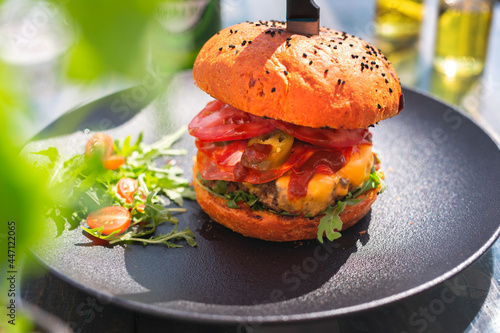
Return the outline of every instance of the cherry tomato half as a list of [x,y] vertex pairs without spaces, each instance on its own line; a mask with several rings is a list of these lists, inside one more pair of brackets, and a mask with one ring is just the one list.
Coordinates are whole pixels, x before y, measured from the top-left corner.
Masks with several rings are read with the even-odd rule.
[[323,148],[344,148],[358,145],[371,143],[371,133],[366,129],[330,129],[314,128],[303,126],[293,124],[277,120],[270,120],[277,128],[299,140],[304,141]]
[[97,228],[103,226],[102,234],[108,235],[115,231],[118,231],[118,233],[122,233],[127,230],[130,224],[131,220],[131,213],[126,208],[119,206],[109,206],[98,210],[89,214],[86,221],[90,228]]
[[216,100],[208,103],[204,109],[191,121],[188,128],[191,135],[202,141],[218,142],[223,141],[248,139],[257,136],[265,134],[273,131],[275,126],[268,120],[237,109],[220,101]]
[[130,178],[122,178],[118,181],[117,186],[117,192],[121,197],[125,199],[127,203],[131,204],[134,200],[133,196],[138,189],[138,181],[134,179]]
[[125,157],[120,155],[115,154],[104,158],[103,160],[102,158],[102,163],[105,169],[111,170],[115,170],[121,167],[125,162]]
[[113,139],[109,135],[102,133],[95,133],[88,141],[85,148],[85,153],[87,157],[91,157],[96,155],[102,158],[105,158],[111,156],[113,152]]

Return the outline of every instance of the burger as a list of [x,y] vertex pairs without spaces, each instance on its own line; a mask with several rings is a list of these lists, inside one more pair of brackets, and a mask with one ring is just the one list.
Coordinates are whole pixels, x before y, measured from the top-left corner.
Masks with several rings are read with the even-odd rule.
[[291,241],[317,238],[322,242],[325,236],[331,240],[340,237],[340,231],[347,229],[364,217],[384,187],[380,163],[372,148],[372,136],[369,129],[380,121],[398,114],[403,109],[403,97],[399,80],[392,65],[380,51],[368,43],[352,35],[322,27],[318,35],[301,35],[287,31],[285,23],[275,21],[244,22],[221,30],[203,46],[193,66],[193,74],[196,85],[215,99],[207,104],[194,118],[189,125],[189,132],[196,140],[197,152],[193,169],[194,186],[199,205],[215,221],[243,235],[270,241]]

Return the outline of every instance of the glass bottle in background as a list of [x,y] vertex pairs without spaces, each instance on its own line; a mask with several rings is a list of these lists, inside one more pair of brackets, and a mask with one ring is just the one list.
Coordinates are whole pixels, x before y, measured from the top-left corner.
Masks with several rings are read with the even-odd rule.
[[443,73],[447,76],[473,76],[481,74],[483,70],[488,48],[488,42],[492,16],[492,12],[493,0],[440,0],[439,14],[438,18],[434,64],[434,68],[439,72]]
[[407,40],[416,39],[419,34],[424,12],[424,0],[376,0],[375,19],[375,31],[378,37],[395,40]]
[[199,51],[206,41],[221,29],[220,4],[220,0],[166,0],[157,7],[154,23],[153,21],[150,37],[151,61],[154,67],[165,72],[174,72],[179,70],[191,68]]

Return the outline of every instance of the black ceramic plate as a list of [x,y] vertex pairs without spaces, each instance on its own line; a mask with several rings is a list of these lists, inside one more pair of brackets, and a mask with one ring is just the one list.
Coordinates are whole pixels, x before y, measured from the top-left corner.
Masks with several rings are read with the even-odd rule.
[[[55,225],[47,224],[45,242],[34,248],[34,252],[54,272],[78,287],[132,309],[180,319],[230,323],[277,322],[325,318],[372,308],[398,300],[425,290],[454,275],[478,258],[498,238],[500,221],[500,149],[485,132],[468,118],[444,104],[405,88],[406,106],[400,115],[382,122],[373,129],[373,141],[385,171],[388,188],[378,199],[367,216],[335,242],[322,244],[316,241],[274,243],[246,238],[212,222],[195,202],[186,203],[188,212],[180,215],[181,227],[187,225],[195,232],[198,246],[170,249],[160,246],[137,245],[108,247],[95,246],[77,229],[66,231],[56,239]],[[70,115],[49,127],[27,149],[32,151],[52,144],[67,152],[83,149],[87,137],[82,131],[87,128],[94,130],[117,125],[109,133],[114,136],[135,135],[144,129],[148,142],[187,123],[210,98],[196,88],[188,73],[178,77],[166,93],[148,105],[145,88],[136,88],[110,96]],[[189,155],[178,161],[188,175],[194,150],[192,138],[185,134],[178,146],[189,149]]]

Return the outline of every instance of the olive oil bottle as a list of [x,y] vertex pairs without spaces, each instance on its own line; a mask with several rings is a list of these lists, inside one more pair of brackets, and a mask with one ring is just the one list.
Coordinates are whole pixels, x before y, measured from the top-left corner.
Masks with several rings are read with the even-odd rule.
[[377,0],[375,14],[375,31],[378,36],[396,40],[401,39],[410,39],[418,37],[423,17],[423,11],[424,7],[423,0]]
[[490,0],[482,1],[473,0],[453,1],[453,2],[441,0],[438,21],[434,65],[436,70],[449,76],[472,76],[480,74],[483,70],[488,47],[488,43],[492,14],[492,4]]

